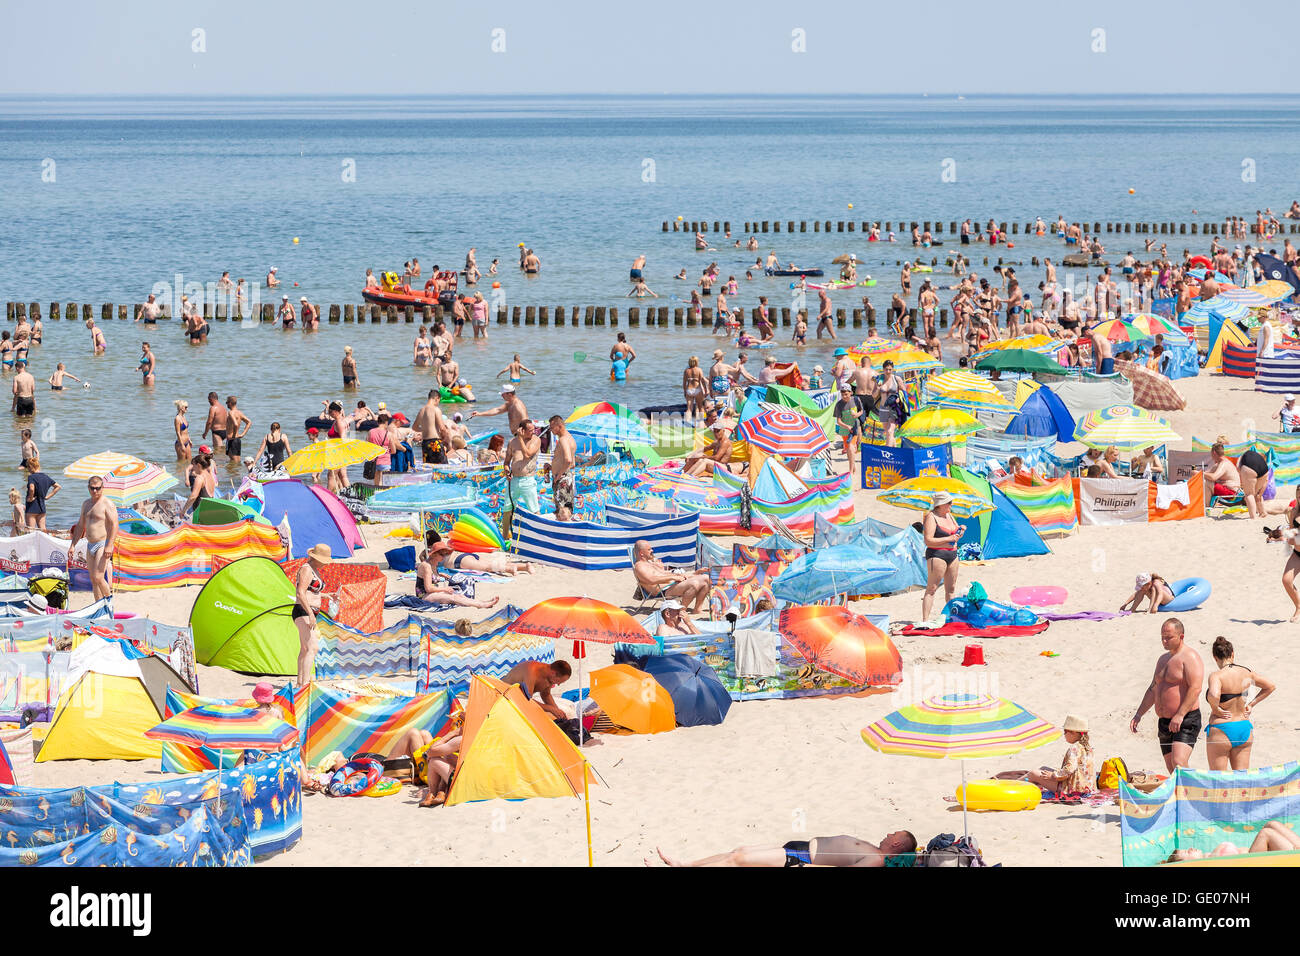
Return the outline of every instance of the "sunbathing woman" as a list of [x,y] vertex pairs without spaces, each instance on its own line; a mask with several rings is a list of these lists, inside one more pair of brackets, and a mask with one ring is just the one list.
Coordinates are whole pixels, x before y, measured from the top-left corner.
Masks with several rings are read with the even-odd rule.
[[1165,862],[1200,859],[1208,857],[1235,856],[1245,854],[1300,849],[1300,837],[1280,821],[1268,821],[1257,834],[1248,849],[1226,842],[1220,844],[1212,851],[1208,853],[1194,848],[1181,849],[1174,852]]
[[1154,614],[1163,606],[1174,600],[1174,595],[1167,581],[1157,574],[1144,572],[1137,575],[1135,583],[1135,591],[1129,600],[1122,604],[1119,610],[1138,612],[1142,600],[1146,599],[1150,601],[1148,613]]
[[499,596],[487,601],[467,597],[456,591],[449,583],[439,583],[441,579],[435,572],[435,564],[445,548],[448,553],[451,548],[444,542],[438,541],[430,550],[421,551],[416,567],[417,576],[415,590],[416,597],[426,601],[483,609],[494,607],[500,600]]
[[511,559],[506,553],[498,552],[485,554],[455,553],[444,541],[433,549],[435,563],[449,570],[499,574],[514,576],[520,572],[532,574],[531,565]]

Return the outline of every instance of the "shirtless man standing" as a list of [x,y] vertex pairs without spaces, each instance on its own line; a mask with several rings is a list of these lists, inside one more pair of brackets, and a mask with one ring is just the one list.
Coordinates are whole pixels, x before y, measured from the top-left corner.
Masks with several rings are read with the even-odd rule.
[[446,451],[450,446],[450,430],[441,411],[441,394],[439,388],[432,388],[428,394],[428,399],[417,415],[412,427],[421,437],[423,463],[446,463]]
[[1095,325],[1092,330],[1088,333],[1092,348],[1095,370],[1098,375],[1111,375],[1114,371],[1114,361],[1110,341]]
[[610,361],[612,362],[621,357],[628,367],[636,357],[636,351],[628,344],[625,333],[621,332],[617,334],[617,341],[611,349],[610,356]]
[[576,460],[576,442],[572,435],[567,431],[563,417],[557,414],[549,419],[549,428],[554,439],[552,450],[551,479],[555,516],[558,521],[572,521],[575,495],[575,487],[573,470]]
[[87,542],[87,558],[88,572],[91,580],[94,601],[109,596],[111,592],[110,569],[118,527],[117,509],[104,495],[104,481],[102,477],[94,477],[88,480],[89,499],[83,504],[79,519],[71,530],[71,538],[74,543],[84,537]]
[[1167,770],[1172,772],[1176,766],[1187,767],[1202,725],[1199,702],[1204,680],[1204,664],[1198,653],[1185,643],[1183,623],[1177,618],[1168,618],[1161,627],[1161,641],[1165,651],[1157,661],[1153,677],[1130,724],[1130,730],[1136,734],[1142,717],[1154,704],[1158,720],[1158,735]]
[[29,417],[34,415],[36,410],[35,396],[35,379],[27,369],[27,363],[23,361],[18,361],[15,366],[16,373],[12,382],[12,397],[11,409],[17,417]]
[[217,392],[208,392],[209,410],[203,433],[201,437],[206,438],[210,432],[213,437],[214,450],[218,452],[222,450],[226,440],[228,415],[226,410],[221,404]]
[[520,424],[527,418],[527,410],[523,401],[519,398],[513,385],[505,384],[500,388],[504,404],[487,410],[476,410],[470,413],[469,418],[495,416],[505,413],[508,417],[509,429],[512,434],[517,434]]
[[832,340],[836,339],[833,316],[832,303],[829,295],[825,289],[820,289],[818,293],[819,299],[819,310],[816,329],[816,339],[821,340],[823,327]]
[[242,439],[247,432],[251,425],[251,420],[237,408],[237,398],[229,395],[226,401],[227,410],[227,428],[226,451],[229,459],[235,461],[239,460],[242,450]]
[[531,419],[524,419],[515,430],[515,434],[506,448],[506,464],[509,475],[509,496],[513,511],[521,509],[537,514],[540,510],[536,479],[537,458],[540,451],[541,440]]

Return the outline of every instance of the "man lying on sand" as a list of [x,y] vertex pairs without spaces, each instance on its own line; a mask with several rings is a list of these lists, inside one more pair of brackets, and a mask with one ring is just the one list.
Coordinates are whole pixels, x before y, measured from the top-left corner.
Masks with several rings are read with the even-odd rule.
[[[660,849],[655,849],[662,863],[675,867],[802,867],[808,865],[840,867],[873,867],[910,866],[914,862],[917,840],[911,832],[903,830],[886,835],[878,845],[847,835],[814,838],[808,841],[791,841],[781,846],[758,846],[744,847],[692,862],[681,861],[668,856]],[[645,861],[647,866],[654,865],[648,857]]]

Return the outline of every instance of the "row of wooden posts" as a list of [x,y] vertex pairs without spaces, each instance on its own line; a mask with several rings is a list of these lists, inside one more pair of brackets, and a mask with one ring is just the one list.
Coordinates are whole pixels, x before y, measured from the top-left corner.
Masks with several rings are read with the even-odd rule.
[[[1222,235],[1230,232],[1229,222],[1092,222],[1091,235],[1106,233],[1180,235]],[[840,221],[820,220],[810,221],[776,220],[743,222],[742,236],[760,233],[855,232],[869,233],[873,223],[869,221]],[[730,221],[711,221],[695,221],[676,220],[662,222],[662,232],[713,233],[731,233]],[[934,236],[944,235],[944,223],[939,221],[897,221],[897,232],[909,234],[912,227],[931,232]],[[1035,222],[1026,222],[1022,228],[1019,222],[1001,222],[998,227],[1003,234],[1033,236],[1035,231]],[[1300,233],[1300,222],[1285,222],[1281,228],[1290,235]],[[955,237],[959,235],[959,222],[950,220],[947,232]],[[881,223],[882,232],[888,233],[895,224],[892,220]],[[1054,226],[1049,223],[1045,235],[1054,236]],[[1078,223],[1086,230],[1089,223]],[[982,224],[972,223],[981,228]]]
[[[623,316],[618,307],[594,306],[580,307],[516,306],[496,311],[497,325],[552,326],[619,326],[624,319],[628,327],[712,327],[714,322],[713,308],[703,307],[698,313],[690,307],[630,307]],[[406,308],[347,305],[327,306],[326,322],[333,323],[374,324],[428,322],[448,318],[440,307]],[[876,327],[877,311],[873,304],[860,308],[835,310],[836,327]],[[91,304],[51,303],[47,317],[88,320],[96,318]],[[138,315],[142,305],[135,306],[103,304],[98,317],[100,321],[127,320],[129,315]],[[41,318],[40,303],[6,302],[6,315],[10,322],[21,317]],[[812,328],[815,321],[806,310],[769,308],[772,323],[791,328],[801,311]],[[225,306],[204,306],[204,315],[207,320],[227,321],[230,317]],[[262,306],[261,322],[275,323],[273,306]],[[759,309],[749,309],[750,326],[758,326]],[[948,309],[939,309],[940,327],[948,326]],[[919,310],[911,307],[908,318],[915,323],[918,319]],[[733,314],[744,314],[744,310],[736,309]]]

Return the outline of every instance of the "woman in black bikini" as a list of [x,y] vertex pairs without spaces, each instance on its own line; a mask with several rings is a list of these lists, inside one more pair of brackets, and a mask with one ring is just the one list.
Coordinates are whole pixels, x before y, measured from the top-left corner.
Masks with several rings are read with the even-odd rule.
[[1238,471],[1241,490],[1248,512],[1249,518],[1253,519],[1265,515],[1263,495],[1267,485],[1270,468],[1267,461],[1259,451],[1252,447],[1241,455],[1238,461]]
[[297,686],[306,687],[313,677],[315,656],[318,649],[319,641],[315,615],[321,611],[321,594],[324,583],[318,571],[333,560],[331,550],[326,544],[317,544],[308,550],[306,563],[301,566],[295,576],[295,602],[292,612],[292,618],[300,636],[300,651],[297,661]]
[[952,599],[957,581],[959,566],[957,544],[965,530],[951,514],[952,496],[946,492],[940,491],[932,498],[932,509],[924,518],[923,531],[928,579],[922,605],[923,619],[929,620],[937,590],[942,582],[945,592],[945,603]]
[[268,463],[267,471],[275,471],[288,458],[291,452],[287,439],[281,431],[279,422],[272,422],[269,432],[264,438],[255,457],[255,462],[262,463],[264,455]]
[[190,491],[189,495],[182,513],[186,515],[190,514],[199,501],[215,495],[215,487],[216,481],[210,455],[201,453],[193,457],[186,474],[186,481]]

